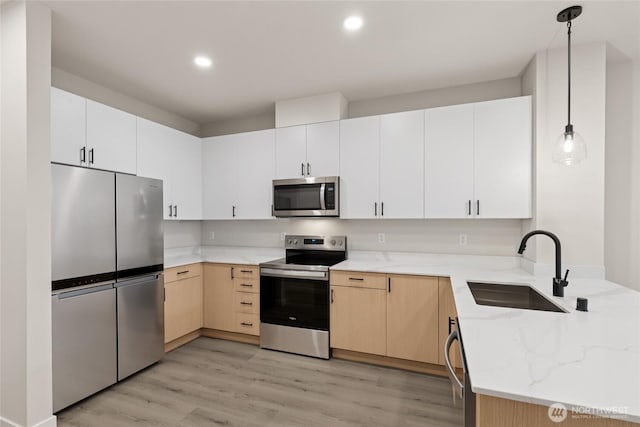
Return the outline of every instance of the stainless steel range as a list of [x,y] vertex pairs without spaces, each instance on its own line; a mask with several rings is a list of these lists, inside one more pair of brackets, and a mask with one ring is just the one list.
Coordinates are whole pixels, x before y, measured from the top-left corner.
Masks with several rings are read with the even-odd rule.
[[347,255],[347,236],[309,236],[291,235],[285,237],[286,258],[260,264],[260,347],[327,359],[330,357],[329,340],[329,273],[329,267],[345,260]]

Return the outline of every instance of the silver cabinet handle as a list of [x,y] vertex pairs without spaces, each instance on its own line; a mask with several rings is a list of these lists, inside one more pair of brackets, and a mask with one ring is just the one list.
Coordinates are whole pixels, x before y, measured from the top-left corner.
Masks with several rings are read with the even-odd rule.
[[449,356],[450,348],[454,341],[459,341],[458,329],[456,329],[448,336],[445,345],[445,355],[444,353],[446,367],[448,372],[448,375],[451,381],[454,390],[458,396],[462,399],[464,387],[456,375]]
[[377,202],[374,202],[374,216],[377,217]]
[[311,174],[310,169],[310,163],[307,163],[307,176],[309,176]]
[[89,164],[93,164],[94,162],[94,150],[92,147],[89,151]]
[[169,205],[169,217],[173,217],[173,205]]
[[178,215],[177,212],[178,212],[177,209],[177,205],[174,205],[174,217],[178,218],[177,217]]
[[301,163],[301,175],[304,176],[305,174],[304,167],[304,163]]
[[80,161],[81,163],[85,163],[86,161],[86,147],[82,147],[80,150]]

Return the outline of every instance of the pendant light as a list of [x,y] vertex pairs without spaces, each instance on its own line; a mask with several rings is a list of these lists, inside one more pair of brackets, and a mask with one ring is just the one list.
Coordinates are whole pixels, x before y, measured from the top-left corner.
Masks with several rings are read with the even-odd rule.
[[571,121],[571,30],[572,20],[578,17],[582,12],[582,6],[571,6],[558,13],[557,18],[557,22],[567,22],[568,48],[568,69],[567,116],[567,124],[564,131],[558,138],[556,142],[553,157],[554,162],[569,166],[576,164],[585,159],[587,155],[586,146],[581,135],[574,130]]

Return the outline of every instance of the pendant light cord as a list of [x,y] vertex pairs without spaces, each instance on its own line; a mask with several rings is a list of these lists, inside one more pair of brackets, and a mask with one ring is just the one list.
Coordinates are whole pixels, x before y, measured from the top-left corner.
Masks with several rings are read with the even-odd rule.
[[571,20],[567,20],[568,38],[568,117],[567,126],[571,125]]

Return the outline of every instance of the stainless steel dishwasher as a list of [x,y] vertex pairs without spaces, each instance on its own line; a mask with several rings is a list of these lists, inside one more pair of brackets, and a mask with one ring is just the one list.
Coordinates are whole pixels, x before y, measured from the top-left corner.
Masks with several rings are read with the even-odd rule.
[[161,359],[164,353],[164,312],[162,308],[164,303],[164,287],[163,274],[155,272],[155,274],[131,278],[116,283],[117,301],[118,351],[118,381],[123,379]]
[[[446,366],[452,386],[456,394],[461,398],[463,403],[464,427],[475,427],[476,423],[476,419],[475,415],[476,409],[476,397],[471,387],[469,372],[459,322],[456,317],[456,327],[447,338],[445,345],[445,362]],[[454,341],[458,341],[462,366],[464,374],[463,383],[459,380],[452,365],[450,358],[450,348]]]
[[112,282],[66,292],[61,291],[52,295],[52,357],[53,411],[56,412],[115,383],[117,379],[116,345],[117,341],[116,322],[116,291]]

